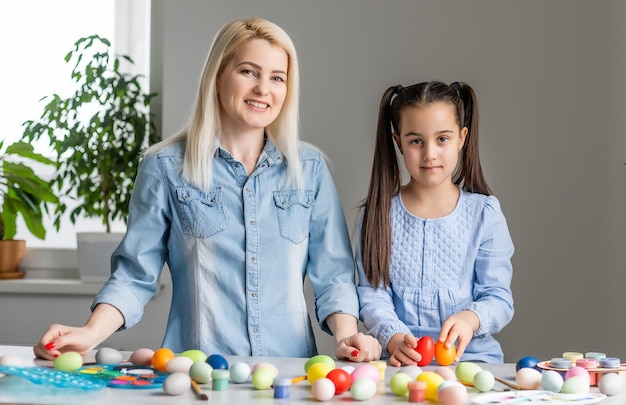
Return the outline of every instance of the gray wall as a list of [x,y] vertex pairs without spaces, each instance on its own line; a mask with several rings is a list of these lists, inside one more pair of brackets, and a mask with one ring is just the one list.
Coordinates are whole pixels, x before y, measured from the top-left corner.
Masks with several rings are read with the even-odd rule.
[[[427,80],[466,81],[476,89],[481,110],[481,158],[488,182],[501,201],[516,247],[513,286],[516,310],[514,319],[498,336],[509,362],[528,354],[547,360],[566,351],[600,351],[625,359],[623,310],[626,306],[625,282],[626,182],[626,139],[623,135],[623,117],[626,110],[626,67],[625,30],[626,2],[597,0],[459,1],[294,0],[290,1],[169,1],[153,1],[153,84],[161,96],[162,130],[166,137],[182,127],[193,100],[200,72],[214,34],[226,21],[257,15],[275,21],[290,34],[300,55],[302,83],[301,118],[303,138],[321,147],[333,162],[335,178],[350,227],[355,225],[355,205],[366,195],[379,99],[386,87],[400,83],[406,85]],[[333,353],[328,337],[320,339],[321,350]]]

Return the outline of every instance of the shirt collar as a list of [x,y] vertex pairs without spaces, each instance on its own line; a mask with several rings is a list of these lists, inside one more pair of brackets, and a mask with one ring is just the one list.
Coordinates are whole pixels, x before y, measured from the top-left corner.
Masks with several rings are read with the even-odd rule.
[[[259,158],[259,163],[267,160],[269,165],[275,165],[280,164],[284,161],[284,156],[282,153],[273,142],[270,137],[266,135],[264,148]],[[220,146],[222,145],[217,140],[218,147],[215,153],[215,157],[220,157],[224,159],[233,159],[232,154]]]

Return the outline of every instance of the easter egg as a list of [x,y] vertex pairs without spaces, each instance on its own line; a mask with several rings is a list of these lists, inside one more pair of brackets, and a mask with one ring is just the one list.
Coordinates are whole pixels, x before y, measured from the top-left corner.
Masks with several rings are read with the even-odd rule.
[[351,365],[345,365],[341,367],[340,368],[344,370],[349,374],[350,374],[354,371],[355,367]]
[[317,363],[325,363],[330,369],[334,369],[335,367],[335,362],[330,356],[321,354],[312,357],[308,360],[306,361],[304,365],[304,369],[305,373],[308,373],[309,367]]
[[167,376],[163,383],[163,390],[166,394],[175,396],[176,395],[180,395],[189,390],[191,386],[191,378],[185,373],[176,372]]
[[212,374],[213,368],[209,364],[204,361],[199,361],[193,363],[189,369],[189,375],[192,379],[201,384],[208,383],[212,381]]
[[99,364],[103,364],[114,365],[120,364],[122,362],[123,358],[122,354],[117,350],[112,348],[104,347],[99,349],[96,353],[95,358],[95,362]]
[[622,392],[623,388],[624,382],[622,378],[619,374],[615,373],[607,373],[602,376],[598,384],[598,387],[601,393],[608,396],[613,396],[618,394]]
[[250,366],[246,363],[242,362],[237,362],[230,366],[230,376],[231,380],[235,383],[245,383],[250,378],[251,374],[251,370]]
[[446,342],[442,342],[438,340],[435,344],[434,353],[435,359],[437,363],[443,366],[447,366],[451,364],[455,361],[456,353],[456,348],[453,344],[446,348]]
[[8,355],[4,355],[0,356],[0,365],[11,366],[23,366],[24,362],[21,357],[20,357],[16,355],[12,355],[6,354]]
[[317,379],[326,377],[327,375],[332,369],[327,363],[321,362],[312,364],[308,369],[307,374],[307,379],[310,384],[314,384]]
[[190,367],[193,365],[193,361],[191,358],[184,356],[178,356],[167,362],[166,367],[166,371],[170,373],[181,372],[187,374],[189,374]]
[[445,381],[442,376],[432,371],[424,371],[417,377],[417,381],[423,381],[427,383],[425,394],[425,398],[436,402],[438,397],[437,393],[438,391],[439,385]]
[[340,368],[332,369],[325,377],[332,381],[335,387],[335,395],[339,395],[347,391],[350,387],[352,383],[351,375],[346,371]]
[[564,382],[563,378],[560,373],[554,370],[545,370],[542,372],[541,383],[541,387],[545,390],[557,393],[560,392],[562,386]]
[[272,384],[275,377],[274,371],[270,368],[260,368],[252,374],[252,384],[256,390],[264,390],[270,388]]
[[472,362],[460,362],[455,369],[455,374],[459,381],[466,383],[473,383],[474,376],[483,369],[477,364]]
[[359,379],[363,377],[370,377],[377,385],[380,381],[380,373],[378,369],[372,364],[366,363],[367,364],[362,364],[356,367],[354,371],[352,372],[351,377],[352,383]]
[[397,372],[402,372],[411,376],[413,378],[411,379],[416,379],[418,375],[422,373],[422,369],[419,366],[415,365],[408,365],[410,366],[405,366],[400,368]]
[[456,376],[454,371],[450,368],[446,366],[438,366],[440,367],[436,367],[433,371],[438,374],[440,375],[446,380],[456,381]]
[[429,336],[423,336],[418,340],[417,345],[415,349],[423,358],[416,364],[422,367],[430,364],[433,358],[435,351],[435,344],[433,339]]
[[53,363],[55,369],[62,371],[71,372],[75,371],[83,365],[83,361],[82,357],[79,353],[75,352],[66,352],[61,354],[55,359]]
[[572,377],[577,376],[584,378],[587,382],[589,385],[591,381],[591,377],[588,371],[584,368],[580,366],[573,366],[566,371],[564,379],[567,380]]
[[363,377],[353,382],[350,388],[350,392],[352,396],[352,398],[358,401],[364,401],[369,399],[373,397],[376,393],[377,383],[369,377]]
[[495,377],[490,371],[486,370],[482,370],[475,374],[473,381],[474,386],[478,391],[483,392],[487,392],[494,388],[495,382]]
[[398,372],[392,376],[389,382],[390,389],[392,393],[398,396],[403,396],[408,394],[408,383],[415,380],[411,376],[407,374],[402,372]]
[[466,404],[468,400],[468,396],[467,389],[460,383],[451,381],[447,381],[445,386],[442,387],[438,392],[438,400],[440,404],[445,405],[462,405]]
[[132,364],[136,365],[147,366],[151,366],[152,360],[154,353],[153,349],[145,348],[140,348],[132,353],[129,359]]
[[156,350],[153,355],[151,363],[152,367],[159,371],[166,372],[166,364],[175,357],[174,352],[168,348],[163,347]]
[[573,376],[565,380],[561,388],[561,393],[568,394],[580,394],[589,392],[590,388],[589,380],[582,376]]
[[539,359],[533,356],[526,356],[519,359],[516,364],[516,371],[518,371],[522,368],[534,368],[538,369],[537,365],[540,361]]
[[261,368],[267,368],[271,369],[274,373],[275,377],[279,375],[279,371],[277,367],[273,364],[268,362],[259,362],[252,367],[251,372],[252,373]]
[[181,353],[180,354],[179,356],[187,357],[191,359],[193,363],[198,362],[202,362],[206,361],[207,356],[204,352],[200,350],[193,349],[191,350],[187,350]]
[[330,379],[326,378],[318,378],[313,384],[311,388],[311,392],[314,397],[319,401],[325,402],[333,398],[335,394],[336,387]]
[[517,371],[515,379],[517,383],[522,389],[526,389],[531,390],[538,389],[541,385],[542,373],[537,370],[533,368],[522,368]]
[[227,361],[222,355],[217,354],[213,354],[209,356],[208,356],[205,361],[215,370],[220,369],[228,369],[229,365]]

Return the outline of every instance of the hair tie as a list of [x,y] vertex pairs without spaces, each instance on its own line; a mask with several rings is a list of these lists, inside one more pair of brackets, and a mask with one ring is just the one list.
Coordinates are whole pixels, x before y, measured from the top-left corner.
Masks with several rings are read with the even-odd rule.
[[453,82],[450,86],[456,90],[458,96],[459,95],[460,97],[461,88],[461,84],[457,81]]
[[398,94],[399,94],[400,91],[403,90],[404,87],[403,86],[399,84],[399,86],[398,84],[395,88],[395,93]]

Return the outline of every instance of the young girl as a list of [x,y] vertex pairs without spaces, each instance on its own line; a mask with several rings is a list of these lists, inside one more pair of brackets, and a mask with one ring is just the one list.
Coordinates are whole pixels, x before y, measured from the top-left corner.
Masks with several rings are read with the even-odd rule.
[[[367,199],[362,204],[362,210],[357,227],[356,256],[359,278],[360,316],[369,332],[379,340],[392,366],[416,364],[422,356],[414,350],[418,337],[427,335],[448,345],[458,344],[456,361],[503,362],[503,355],[500,345],[492,336],[503,328],[513,317],[513,302],[510,286],[512,271],[511,259],[514,247],[498,200],[493,196],[483,176],[478,153],[478,116],[476,98],[472,88],[464,83],[427,82],[404,88],[400,86],[391,87],[383,95],[380,106],[372,173]],[[402,155],[411,180],[402,187],[394,142]]]

